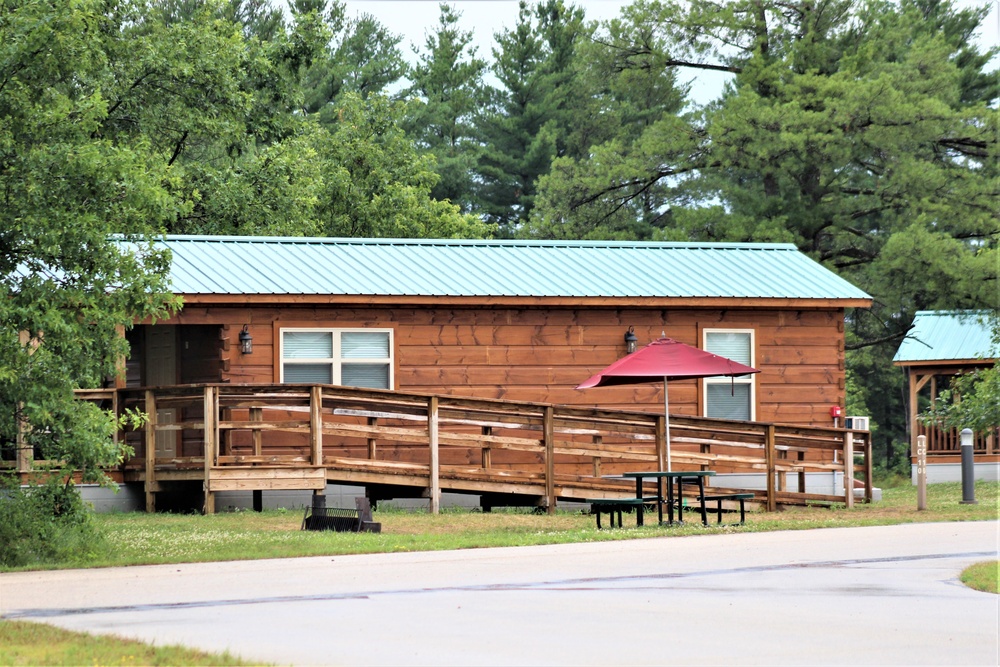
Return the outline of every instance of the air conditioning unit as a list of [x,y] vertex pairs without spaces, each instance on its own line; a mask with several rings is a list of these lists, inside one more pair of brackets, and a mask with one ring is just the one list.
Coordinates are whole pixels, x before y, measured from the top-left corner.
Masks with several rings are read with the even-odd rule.
[[844,428],[859,431],[869,431],[869,423],[870,417],[864,416],[847,416],[845,420]]

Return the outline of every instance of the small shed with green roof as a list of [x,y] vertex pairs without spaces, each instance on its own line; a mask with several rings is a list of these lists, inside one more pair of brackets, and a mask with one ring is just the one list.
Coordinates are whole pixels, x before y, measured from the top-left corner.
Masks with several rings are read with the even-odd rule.
[[[999,354],[991,330],[988,311],[918,311],[915,316],[913,326],[894,357],[894,364],[904,369],[909,380],[908,420],[911,437],[911,459],[915,467],[917,437],[922,435],[927,437],[929,473],[934,480],[959,479],[960,447],[959,433],[956,429],[944,430],[921,423],[917,416],[939,398],[941,391],[947,389],[955,376],[994,365]],[[1000,433],[993,431],[974,435],[974,449],[977,466],[984,468],[976,473],[996,479],[1000,452]]]
[[671,384],[671,411],[680,414],[832,426],[831,407],[845,405],[844,310],[870,306],[871,297],[788,244],[662,243],[577,241],[411,240],[168,236],[162,242],[172,252],[172,289],[184,299],[183,309],[167,321],[143,322],[127,334],[132,347],[127,386],[220,382],[241,383],[325,383],[474,397],[613,408],[662,410],[661,387],[627,386],[580,392],[574,386],[626,353],[626,332],[633,332],[641,345],[665,335],[701,348],[720,352],[763,371],[749,378],[691,380]]

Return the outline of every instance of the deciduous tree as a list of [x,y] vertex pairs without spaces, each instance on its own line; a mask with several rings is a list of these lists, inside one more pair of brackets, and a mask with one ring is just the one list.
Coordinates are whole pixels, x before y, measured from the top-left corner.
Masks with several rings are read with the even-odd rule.
[[108,7],[127,15],[129,7],[122,4],[86,0],[64,3],[9,0],[0,15],[0,297],[0,440],[35,450],[42,458],[59,462],[60,470],[79,470],[85,481],[107,481],[101,469],[117,462],[123,451],[109,436],[116,426],[114,416],[74,397],[74,388],[98,386],[116,371],[116,362],[127,349],[119,328],[131,326],[136,319],[163,316],[175,303],[166,282],[168,256],[150,245],[151,237],[185,210],[188,204],[174,194],[169,151],[153,149],[165,133],[120,142],[118,132],[105,132],[109,124],[124,125],[140,116],[139,110],[126,111],[118,101],[108,42],[119,28]]
[[457,205],[433,199],[430,193],[438,178],[433,168],[433,157],[418,154],[412,140],[402,131],[403,104],[376,94],[365,99],[350,92],[342,96],[335,110],[336,122],[316,134],[314,143],[318,160],[322,167],[323,182],[317,206],[317,215],[323,235],[350,237],[438,238],[481,238],[489,234],[490,227],[475,216],[461,213]]

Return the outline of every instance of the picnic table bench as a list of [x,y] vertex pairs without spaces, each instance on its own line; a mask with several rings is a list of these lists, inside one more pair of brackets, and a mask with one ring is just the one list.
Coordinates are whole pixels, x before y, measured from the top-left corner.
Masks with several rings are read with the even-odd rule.
[[597,498],[585,499],[591,506],[591,514],[595,515],[597,528],[601,530],[601,513],[606,512],[610,518],[610,527],[615,528],[615,517],[617,513],[618,527],[622,527],[622,512],[636,510],[637,526],[644,526],[644,513],[645,505],[656,503],[659,498],[655,497],[629,498]]
[[[745,524],[745,501],[754,499],[754,493],[722,493],[720,494],[712,494],[704,496],[704,504],[711,502],[716,502],[715,508],[705,508],[715,513],[717,518],[717,524],[722,524],[722,515],[724,512],[731,513],[739,512],[740,516],[739,526]],[[738,501],[739,509],[728,508],[723,507],[723,501]]]
[[[644,526],[644,510],[647,505],[656,505],[660,524],[664,525],[662,508],[666,504],[668,512],[667,526],[674,524],[674,511],[677,510],[677,523],[683,523],[683,514],[687,499],[683,493],[683,484],[696,485],[697,490],[687,510],[699,511],[703,525],[708,526],[708,512],[715,514],[718,524],[722,524],[722,514],[739,512],[740,518],[738,525],[745,524],[745,502],[754,498],[754,493],[738,492],[727,492],[721,488],[717,493],[706,492],[704,480],[716,473],[709,471],[690,471],[660,472],[626,472],[621,477],[636,479],[636,498],[591,498],[584,500],[591,505],[591,512],[596,518],[597,528],[602,529],[601,514],[606,512],[610,518],[610,527],[614,529],[617,514],[617,527],[622,527],[622,513],[635,511],[637,516],[637,526]],[[657,483],[657,496],[641,496],[643,479],[655,479]],[[722,505],[727,501],[738,504],[738,508]],[[667,483],[665,490],[663,483],[665,479]]]

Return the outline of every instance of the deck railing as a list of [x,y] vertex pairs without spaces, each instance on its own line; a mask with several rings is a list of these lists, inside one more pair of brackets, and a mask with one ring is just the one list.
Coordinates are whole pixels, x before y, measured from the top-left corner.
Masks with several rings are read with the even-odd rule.
[[[945,456],[957,456],[961,454],[960,429],[954,428],[947,429],[932,425],[927,425],[918,421],[913,439],[914,444],[917,436],[924,435],[927,439],[927,454],[929,458]],[[1000,454],[1000,427],[991,430],[975,432],[973,436],[973,450],[976,455]],[[915,444],[911,448],[911,457],[916,457]]]
[[[137,454],[124,464],[124,473],[145,481],[148,507],[163,480],[204,478],[207,511],[214,511],[214,491],[241,489],[322,489],[328,481],[388,489],[406,487],[421,489],[436,512],[442,490],[481,494],[500,505],[505,495],[536,498],[539,504],[553,510],[558,500],[634,493],[634,483],[613,478],[625,471],[666,469],[665,419],[662,415],[518,402],[315,385],[259,385],[203,384],[152,388],[105,390],[80,396],[122,409],[139,409],[150,417],[144,429],[124,435]],[[871,500],[871,444],[868,432],[671,415],[671,464],[674,470],[710,469],[720,473],[764,477],[763,488],[751,489],[770,510],[782,504],[853,503],[855,485],[861,486],[864,500]],[[807,493],[807,474],[842,474],[842,487],[830,493]]]

